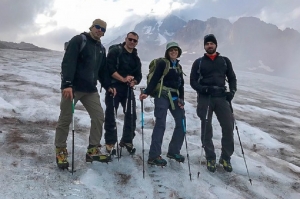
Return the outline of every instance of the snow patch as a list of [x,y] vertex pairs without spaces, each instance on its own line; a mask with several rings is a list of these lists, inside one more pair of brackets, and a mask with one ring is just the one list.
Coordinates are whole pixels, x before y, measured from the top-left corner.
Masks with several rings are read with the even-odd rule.
[[159,34],[158,35],[158,39],[157,40],[159,41],[159,45],[162,45],[166,43],[167,41],[167,40],[163,35]]
[[259,64],[261,64],[257,67],[253,67],[248,69],[252,71],[262,68],[260,69],[263,69],[268,72],[273,72],[274,71],[271,67],[267,66],[260,60],[259,59]]
[[168,36],[173,36],[175,34],[173,33],[169,33],[169,32],[165,30],[164,34]]
[[144,34],[151,34],[152,26],[147,26],[143,27],[143,30]]

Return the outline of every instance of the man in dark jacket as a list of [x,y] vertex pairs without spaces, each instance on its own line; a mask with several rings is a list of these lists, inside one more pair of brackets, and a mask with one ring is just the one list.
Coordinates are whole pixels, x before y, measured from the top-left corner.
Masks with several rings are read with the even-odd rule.
[[105,115],[105,137],[107,153],[108,152],[115,155],[116,151],[114,148],[117,141],[116,113],[120,102],[121,104],[125,115],[124,119],[123,134],[119,145],[122,147],[125,147],[130,154],[135,154],[135,149],[132,142],[135,135],[136,123],[136,103],[134,95],[133,88],[135,85],[139,84],[142,78],[141,67],[141,62],[138,56],[136,46],[138,42],[139,36],[134,32],[129,32],[126,37],[124,42],[121,44],[111,46],[107,56],[107,65],[109,73],[112,78],[111,85],[116,91],[116,95],[113,95],[107,91],[105,99],[106,106]]
[[106,28],[106,22],[100,19],[95,19],[91,25],[89,34],[85,32],[80,35],[74,36],[69,42],[64,55],[61,67],[62,70],[61,75],[62,80],[61,85],[62,94],[60,106],[60,114],[56,130],[55,138],[56,154],[56,160],[58,167],[63,169],[68,167],[69,165],[67,158],[67,145],[66,143],[69,130],[69,126],[72,120],[72,104],[80,100],[90,116],[91,120],[91,124],[88,149],[86,155],[86,162],[98,161],[103,162],[107,162],[111,160],[110,156],[102,155],[99,148],[102,135],[102,128],[104,120],[103,110],[100,103],[100,98],[96,86],[98,80],[104,88],[112,92],[112,88],[108,88],[108,81],[105,77],[106,65],[106,56],[105,49],[101,43],[100,38],[104,35]]
[[[213,135],[212,126],[212,114],[215,113],[222,129],[222,150],[219,162],[227,172],[232,172],[232,167],[230,162],[230,158],[234,151],[234,142],[233,138],[234,122],[230,106],[231,100],[232,100],[237,89],[237,83],[236,76],[233,70],[230,60],[226,57],[221,56],[216,50],[217,46],[217,40],[213,34],[209,34],[204,37],[204,48],[206,52],[203,57],[198,59],[193,63],[190,75],[190,83],[192,88],[197,91],[198,97],[197,114],[201,120],[201,137],[202,145],[205,151],[207,162],[207,169],[212,172],[215,172],[216,168],[216,156],[212,139]],[[228,80],[229,88],[229,92],[225,92],[226,89],[225,84],[226,77]]]

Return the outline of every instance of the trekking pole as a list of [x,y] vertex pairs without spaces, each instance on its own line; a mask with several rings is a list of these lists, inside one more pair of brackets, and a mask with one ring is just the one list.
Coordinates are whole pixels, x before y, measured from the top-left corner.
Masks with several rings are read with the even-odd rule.
[[[144,108],[143,102],[143,98],[141,101],[141,122],[142,138],[142,151],[143,157],[142,155],[143,167],[143,178],[145,178],[145,174],[144,163],[144,135],[143,131],[144,127],[144,117],[143,106]],[[143,93],[143,89],[145,88],[140,88],[141,92],[142,93]]]
[[131,141],[133,141],[134,130],[133,125],[134,122],[133,119],[134,121],[133,116],[133,107],[134,109],[133,105],[134,106],[133,102],[134,98],[134,94],[132,86],[130,89],[131,95]]
[[74,119],[75,101],[73,96],[72,105],[72,168],[71,172],[73,176],[74,170]]
[[252,181],[250,177],[246,161],[243,148],[242,145],[239,133],[237,125],[234,114],[232,104],[230,100],[229,105],[230,103],[230,108],[232,112],[233,117],[235,126],[237,133],[240,144],[243,157],[247,172],[247,173],[249,180],[249,181],[252,186]]
[[184,109],[182,110],[183,116],[182,121],[184,134],[186,147],[187,155],[188,165],[189,171],[190,181],[192,181],[191,174],[190,165],[189,156],[187,144],[186,133],[186,127],[185,116],[184,111],[185,113]]
[[119,157],[120,159],[119,154],[119,145],[118,141],[117,128],[117,110],[115,104],[115,96],[113,96],[113,107],[114,111],[113,109],[114,113],[115,127],[115,131],[117,139],[117,150],[116,154],[118,158],[118,162],[119,161]]
[[[203,135],[202,147],[200,157],[200,167],[201,165],[202,158],[203,154],[203,151],[205,147],[204,143],[205,141],[207,127],[208,121],[208,116],[210,103],[211,97],[211,95],[209,95],[208,102],[207,110],[206,114],[205,123]],[[199,170],[198,173],[198,177],[199,179],[200,172]]]

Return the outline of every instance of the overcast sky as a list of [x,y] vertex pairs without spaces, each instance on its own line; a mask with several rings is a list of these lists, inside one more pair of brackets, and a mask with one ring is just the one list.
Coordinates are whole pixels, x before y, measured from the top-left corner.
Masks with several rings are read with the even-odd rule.
[[[102,41],[106,42],[121,34],[134,28],[134,25],[146,16],[154,16],[161,17],[173,12],[178,16],[186,20],[193,19],[199,19],[205,21],[211,17],[216,17],[228,19],[232,22],[243,16],[252,16],[257,17],[266,22],[274,24],[283,29],[287,27],[292,28],[300,32],[300,0],[253,0],[249,1],[245,0],[0,0],[0,40],[18,42],[22,41],[32,43],[41,47],[57,50],[63,50],[63,43],[79,32],[87,31],[94,19],[100,18],[106,21],[108,25],[106,34]],[[121,25],[123,27],[118,29]]]

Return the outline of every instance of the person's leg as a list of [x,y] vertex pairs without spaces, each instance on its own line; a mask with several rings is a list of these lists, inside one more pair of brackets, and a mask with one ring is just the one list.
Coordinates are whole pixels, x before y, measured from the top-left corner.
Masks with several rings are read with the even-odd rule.
[[104,125],[105,133],[104,138],[105,136],[105,143],[114,145],[117,141],[117,131],[115,118],[114,113],[114,111],[118,109],[119,104],[120,100],[120,95],[118,92],[114,98],[113,97],[110,93],[106,92],[105,101],[106,106],[105,115],[105,121]]
[[162,97],[160,98],[155,98],[154,101],[155,110],[154,108],[155,124],[152,134],[152,138],[149,153],[149,159],[157,158],[157,157],[161,155],[161,148],[163,140],[163,138],[166,126],[166,122],[167,112],[170,105],[170,103],[168,100],[168,99]]
[[[136,121],[137,117],[136,116],[136,101],[134,95],[134,93],[132,89],[130,89],[128,98],[126,106],[127,107],[124,114],[125,114],[124,119],[123,133],[122,137],[121,142],[126,143],[131,143],[131,145],[134,137],[135,137]],[[125,102],[126,104],[126,99],[124,98],[123,102]],[[127,96],[126,97],[127,99]]]
[[[212,126],[211,122],[212,124],[213,105],[213,98],[210,98],[207,96],[200,95],[198,98],[197,113],[197,114],[201,121],[201,138],[202,144],[204,147],[205,152],[207,161],[208,160],[214,160],[216,159],[216,155],[214,150],[214,146],[212,141],[213,133]],[[207,112],[207,110],[209,106],[209,110]],[[206,119],[206,115],[207,117],[207,122]]]
[[[68,155],[67,148],[67,143],[66,145],[68,135],[69,133],[69,128],[70,124],[72,121],[72,103],[73,103],[71,99],[67,99],[62,96],[61,95],[60,111],[61,109],[60,114],[56,128],[55,137],[55,143],[54,143],[56,147],[55,152],[56,150],[56,162],[58,167],[63,169],[68,168],[69,164],[67,159]],[[74,98],[75,104],[81,96],[76,92],[75,91]]]
[[101,148],[100,142],[102,135],[102,130],[104,119],[104,115],[102,107],[100,101],[100,97],[97,91],[93,93],[84,93],[80,100],[83,105],[87,111],[91,119],[91,126],[90,130],[89,143],[86,155],[86,162],[91,162],[95,161],[104,162],[110,162],[111,160],[111,156],[106,155],[102,154],[99,148],[100,146]]
[[184,129],[185,127],[183,126],[185,122],[185,115],[184,110],[179,107],[178,105],[178,101],[176,99],[174,102],[175,110],[172,110],[172,108],[169,108],[170,111],[175,121],[175,127],[173,133],[172,138],[169,145],[168,153],[173,154],[180,154],[180,152],[184,139],[185,134]]
[[216,100],[215,113],[218,120],[222,129],[222,138],[221,142],[222,146],[222,152],[221,157],[226,160],[230,160],[230,158],[234,151],[234,136],[233,138],[234,123],[233,116],[228,101],[226,101],[225,97],[219,97],[221,98],[216,98]]
[[100,141],[102,136],[102,130],[104,119],[104,115],[102,107],[100,101],[100,97],[97,91],[93,93],[86,93],[86,94],[82,96],[80,100],[83,105],[87,111],[91,119],[91,124],[89,140],[89,145],[97,146],[100,145]]
[[[62,94],[61,98],[60,107],[60,114],[56,128],[55,139],[55,146],[59,148],[66,148],[67,146],[67,144],[66,143],[69,132],[69,127],[72,121],[72,100],[64,98]],[[74,97],[75,103],[76,103],[81,96],[76,92]]]

